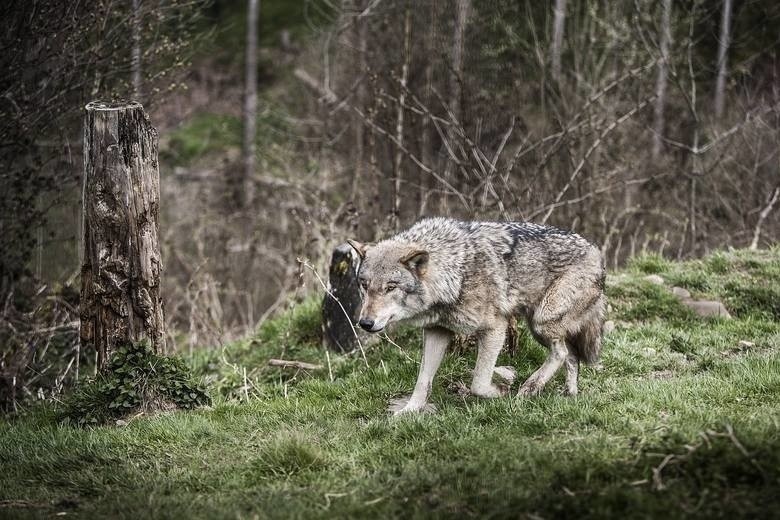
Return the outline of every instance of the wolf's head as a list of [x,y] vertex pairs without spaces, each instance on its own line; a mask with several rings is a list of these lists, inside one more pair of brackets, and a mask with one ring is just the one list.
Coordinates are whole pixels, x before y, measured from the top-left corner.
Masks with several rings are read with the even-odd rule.
[[350,240],[348,241],[361,258],[358,278],[363,295],[363,301],[358,324],[368,332],[380,332],[390,323],[413,317],[426,309],[426,290],[424,282],[429,261],[428,252],[412,244],[389,240],[373,245],[366,245]]

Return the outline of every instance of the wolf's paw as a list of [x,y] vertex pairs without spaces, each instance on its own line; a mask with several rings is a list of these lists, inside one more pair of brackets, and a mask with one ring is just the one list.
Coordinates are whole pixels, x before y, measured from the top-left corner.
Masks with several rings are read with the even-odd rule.
[[523,398],[524,397],[533,397],[538,395],[542,390],[544,388],[534,381],[526,381],[521,387],[517,393],[517,397]]
[[406,414],[419,413],[435,413],[437,410],[435,405],[428,403],[421,405],[410,404],[410,396],[404,396],[402,397],[396,398],[389,400],[388,411],[394,416],[398,416]]
[[517,372],[513,367],[509,366],[499,366],[494,368],[494,375],[503,381],[506,385],[511,386],[516,380],[517,376]]
[[490,386],[482,387],[471,387],[471,394],[483,398],[495,398],[502,397],[508,394],[510,388],[506,385],[499,385],[491,384]]
[[575,386],[567,386],[563,391],[563,395],[565,396],[574,397],[578,395],[578,388]]

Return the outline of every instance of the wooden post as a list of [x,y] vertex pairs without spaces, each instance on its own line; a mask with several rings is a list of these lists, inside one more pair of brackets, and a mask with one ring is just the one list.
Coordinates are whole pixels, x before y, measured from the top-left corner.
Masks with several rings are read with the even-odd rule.
[[114,349],[129,341],[147,339],[157,353],[164,348],[164,321],[160,287],[161,259],[159,243],[159,195],[158,134],[138,102],[118,103],[91,102],[86,107],[84,132],[83,235],[80,312],[81,322],[80,336],[82,347],[97,350],[98,368],[103,368]]
[[325,346],[334,350],[345,352],[351,351],[358,347],[354,325],[357,320],[362,302],[357,276],[359,261],[358,255],[350,245],[345,243],[337,247],[333,252],[330,265],[329,276],[330,292],[325,294],[322,306],[322,318],[323,342]]

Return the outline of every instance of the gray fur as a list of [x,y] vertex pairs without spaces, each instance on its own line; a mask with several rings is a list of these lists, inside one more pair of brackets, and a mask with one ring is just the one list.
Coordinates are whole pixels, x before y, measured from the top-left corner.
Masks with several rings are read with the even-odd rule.
[[[362,258],[358,276],[364,288],[364,302],[361,312],[361,325],[376,333],[392,322],[405,321],[422,326],[435,340],[425,341],[419,385],[432,379],[439,362],[425,362],[425,358],[436,359],[443,344],[454,334],[477,336],[480,344],[471,392],[484,397],[503,395],[504,391],[491,382],[493,369],[510,320],[522,316],[536,339],[551,350],[550,357],[522,386],[518,395],[535,395],[565,363],[567,376],[566,390],[570,395],[577,392],[577,367],[580,361],[590,363],[598,361],[606,303],[603,293],[605,271],[599,250],[579,235],[552,227],[516,222],[464,222],[443,218],[430,218],[391,238],[370,246],[350,241]],[[429,389],[422,385],[398,413],[423,410],[427,402]]]

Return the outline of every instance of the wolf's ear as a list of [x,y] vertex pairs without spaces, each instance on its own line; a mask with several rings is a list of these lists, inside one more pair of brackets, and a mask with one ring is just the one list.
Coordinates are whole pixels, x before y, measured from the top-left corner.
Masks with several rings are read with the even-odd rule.
[[364,244],[351,239],[347,239],[347,243],[356,251],[359,256],[361,260],[365,258],[366,253],[368,249],[372,244]]
[[400,262],[411,271],[419,276],[424,275],[427,269],[429,258],[429,252],[422,250],[412,250],[412,251],[400,259]]

